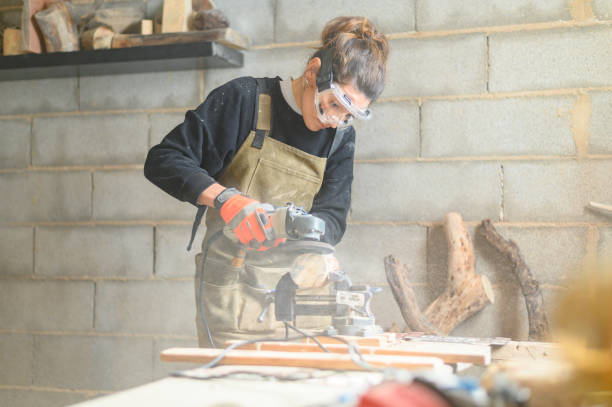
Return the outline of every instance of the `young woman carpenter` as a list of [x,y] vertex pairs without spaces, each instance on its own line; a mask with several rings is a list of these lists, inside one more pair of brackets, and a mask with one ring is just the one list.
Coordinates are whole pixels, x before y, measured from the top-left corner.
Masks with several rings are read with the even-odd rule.
[[[324,242],[334,245],[340,241],[346,229],[346,219],[350,204],[355,135],[351,121],[370,119],[370,104],[382,93],[388,50],[387,40],[366,17],[338,17],[326,24],[321,36],[322,45],[309,60],[303,75],[295,79],[241,77],[231,81],[212,91],[200,106],[186,113],[185,120],[149,151],[144,170],[146,178],[176,198],[198,206],[200,217],[207,206],[206,234],[202,244],[203,252],[196,257],[196,279],[197,323],[200,346],[223,346],[225,341],[273,335],[281,327],[271,311],[263,315],[263,321],[257,321],[269,299],[269,292],[288,269],[292,257],[283,250],[283,241],[266,234],[257,218],[266,204],[282,206],[291,201],[325,222]],[[310,318],[302,327],[313,327],[330,321]],[[246,258],[241,265],[233,261],[246,246]],[[228,235],[220,232],[229,224],[232,232]]]

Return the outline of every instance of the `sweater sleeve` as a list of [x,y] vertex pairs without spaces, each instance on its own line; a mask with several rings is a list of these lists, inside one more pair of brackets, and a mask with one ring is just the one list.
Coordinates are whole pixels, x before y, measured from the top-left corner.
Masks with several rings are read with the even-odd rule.
[[250,131],[253,118],[253,104],[256,91],[256,81],[251,78],[238,78],[212,91],[203,103],[195,109],[187,111],[184,121],[173,129],[160,143],[150,149],[144,167],[145,177],[163,190],[177,199],[197,205],[197,200],[202,191],[214,183],[216,177],[227,166]]
[[355,140],[355,131],[352,129],[344,135],[344,139],[338,150],[331,155],[328,160],[321,189],[315,197],[311,211],[312,214],[324,220],[326,225],[326,229],[323,241],[335,245],[340,242],[346,229],[346,222],[351,200],[351,187],[353,179],[353,171]]

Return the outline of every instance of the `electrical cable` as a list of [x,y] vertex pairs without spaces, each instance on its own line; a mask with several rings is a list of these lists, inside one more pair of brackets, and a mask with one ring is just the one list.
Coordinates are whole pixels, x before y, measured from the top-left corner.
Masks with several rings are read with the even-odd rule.
[[204,310],[203,296],[204,292],[203,287],[205,268],[206,258],[207,260],[208,251],[212,243],[218,239],[222,234],[222,229],[216,232],[208,239],[202,258],[201,270],[199,282],[199,297],[198,306],[201,319],[205,327],[207,334],[208,338],[212,348],[216,348],[211,333]]

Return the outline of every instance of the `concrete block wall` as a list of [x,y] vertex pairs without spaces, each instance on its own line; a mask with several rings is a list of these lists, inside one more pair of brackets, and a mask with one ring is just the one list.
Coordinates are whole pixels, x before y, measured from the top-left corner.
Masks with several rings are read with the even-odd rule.
[[[65,405],[155,380],[177,367],[160,363],[157,356],[162,348],[194,345],[193,253],[184,252],[195,209],[168,196],[145,180],[141,171],[146,152],[213,88],[240,75],[295,77],[300,76],[325,21],[337,15],[365,14],[389,36],[391,49],[386,90],[373,107],[374,119],[358,125],[353,199],[347,234],[338,248],[338,257],[355,282],[383,287],[372,307],[383,327],[404,324],[386,283],[382,257],[392,253],[409,265],[419,301],[424,308],[444,289],[447,262],[442,220],[447,211],[458,211],[464,216],[475,244],[477,271],[491,278],[497,301],[453,331],[454,335],[526,337],[527,323],[522,296],[508,264],[476,234],[480,220],[490,218],[504,235],[516,241],[544,290],[547,310],[554,309],[554,300],[580,272],[578,266],[590,256],[612,256],[612,219],[584,208],[589,201],[612,203],[612,135],[608,127],[612,117],[612,12],[608,1],[540,0],[499,1],[495,0],[325,1],[267,0],[246,8],[243,0],[217,1],[234,27],[255,41],[242,68],[99,75],[83,70],[65,77],[0,82],[0,367],[0,399],[0,405]],[[18,0],[0,0],[0,21],[16,20],[21,6]],[[162,2],[146,1],[147,13],[154,14]]]

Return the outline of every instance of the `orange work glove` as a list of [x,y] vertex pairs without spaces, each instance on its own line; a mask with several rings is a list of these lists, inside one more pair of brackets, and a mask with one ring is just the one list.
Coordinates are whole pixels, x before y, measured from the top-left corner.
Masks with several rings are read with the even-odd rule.
[[[234,238],[244,245],[251,249],[264,250],[277,246],[286,239],[275,239],[275,234],[270,220],[262,204],[258,201],[240,194],[236,189],[226,190],[220,194],[226,197],[219,206],[221,216],[230,232],[230,238]],[[217,198],[215,205],[220,201]]]

